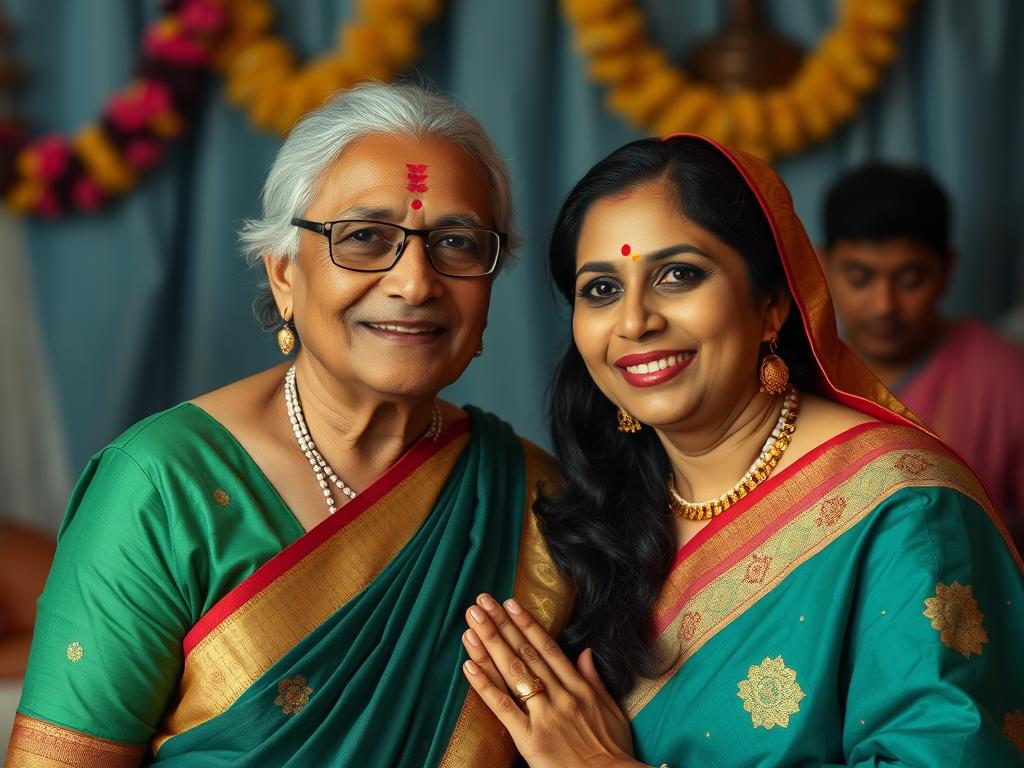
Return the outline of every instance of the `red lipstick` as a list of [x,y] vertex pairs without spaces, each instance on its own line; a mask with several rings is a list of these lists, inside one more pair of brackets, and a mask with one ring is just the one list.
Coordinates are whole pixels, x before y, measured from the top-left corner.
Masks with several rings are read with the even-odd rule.
[[663,383],[677,376],[688,365],[695,355],[694,351],[672,350],[656,350],[652,352],[622,356],[615,363],[626,382],[635,387],[648,387]]

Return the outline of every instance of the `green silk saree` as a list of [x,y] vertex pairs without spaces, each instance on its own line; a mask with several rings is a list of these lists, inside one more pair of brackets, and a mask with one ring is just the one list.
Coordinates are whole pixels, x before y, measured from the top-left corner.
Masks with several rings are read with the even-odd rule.
[[550,460],[494,417],[477,411],[448,426],[437,441],[421,440],[371,487],[310,532],[305,532],[234,438],[203,411],[187,404],[146,420],[95,457],[75,492],[40,608],[30,664],[8,759],[19,766],[94,765],[137,765],[139,761],[172,766],[508,765],[515,758],[512,743],[466,685],[461,669],[462,610],[483,590],[518,594],[552,630],[559,627],[569,606],[529,512],[538,482],[555,479]]

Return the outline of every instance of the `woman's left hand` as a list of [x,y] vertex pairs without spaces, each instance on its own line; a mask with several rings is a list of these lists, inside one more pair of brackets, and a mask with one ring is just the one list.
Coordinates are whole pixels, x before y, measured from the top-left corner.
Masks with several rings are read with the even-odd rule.
[[[585,650],[574,665],[555,642],[523,607],[511,599],[502,606],[489,595],[483,593],[465,615],[469,628],[462,637],[470,658],[463,667],[470,684],[509,732],[519,751],[531,768],[563,768],[567,766],[613,766],[642,765],[631,758],[632,746],[629,722],[603,684],[596,670],[590,649]],[[523,703],[516,692],[536,689],[535,680],[539,680],[544,689]]]

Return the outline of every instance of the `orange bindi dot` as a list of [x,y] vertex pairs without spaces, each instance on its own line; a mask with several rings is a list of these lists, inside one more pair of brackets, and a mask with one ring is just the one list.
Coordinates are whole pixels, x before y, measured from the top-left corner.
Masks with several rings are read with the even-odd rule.
[[411,207],[415,210],[420,210],[423,204],[420,199],[414,199],[411,204]]
[[620,251],[623,257],[629,256],[631,252],[631,248],[629,244],[622,244]]

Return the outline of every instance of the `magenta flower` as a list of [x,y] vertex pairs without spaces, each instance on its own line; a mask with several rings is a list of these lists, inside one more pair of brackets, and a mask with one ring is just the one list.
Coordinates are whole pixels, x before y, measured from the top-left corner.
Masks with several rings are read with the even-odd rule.
[[101,207],[105,201],[105,196],[102,190],[99,186],[91,177],[84,176],[76,179],[73,185],[71,195],[74,206],[79,209],[88,211],[95,210]]
[[139,138],[130,142],[125,149],[124,156],[127,162],[135,168],[142,170],[156,165],[163,158],[163,147],[156,141],[145,138]]
[[39,160],[39,167],[38,171],[40,178],[46,181],[51,181],[61,176],[66,169],[71,155],[71,150],[67,139],[58,135],[52,135],[39,140],[33,148]]
[[225,13],[221,6],[207,0],[188,0],[179,11],[179,18],[184,28],[192,33],[207,34],[216,33],[223,25],[225,21]]
[[146,31],[144,43],[144,50],[147,55],[179,65],[200,67],[204,65],[210,57],[210,51],[202,45],[181,34],[168,35],[164,30],[157,28]]

